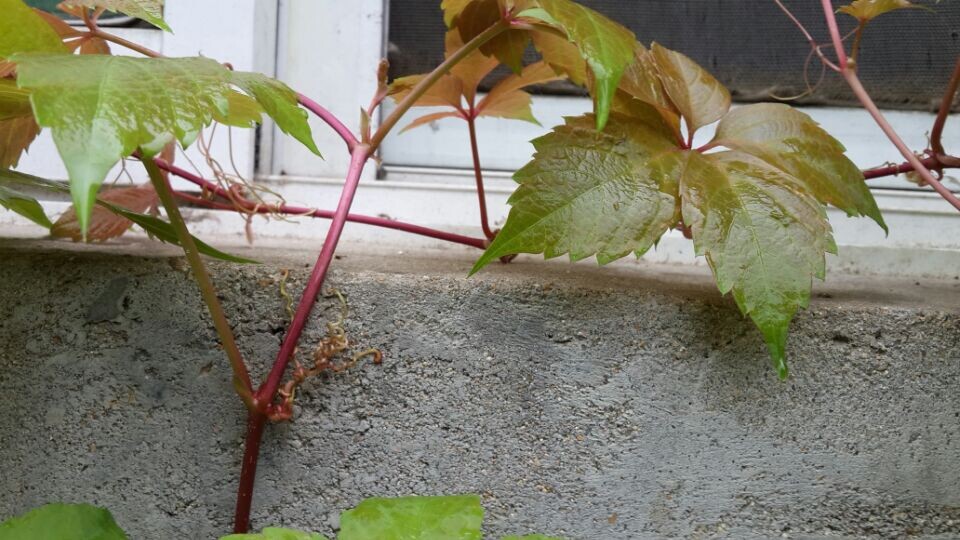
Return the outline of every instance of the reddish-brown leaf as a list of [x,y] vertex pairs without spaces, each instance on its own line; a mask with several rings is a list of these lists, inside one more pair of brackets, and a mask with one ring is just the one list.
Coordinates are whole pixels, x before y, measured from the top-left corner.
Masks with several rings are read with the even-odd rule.
[[[462,84],[459,79],[450,75],[444,75],[433,85],[416,101],[415,106],[452,106],[458,108],[462,107]],[[419,82],[423,79],[426,75],[414,75],[396,79],[390,86],[389,95],[399,102],[404,99]]]
[[32,116],[24,116],[0,121],[0,168],[12,168],[16,166],[21,156],[40,133],[40,128]]
[[[501,20],[505,11],[505,7],[499,0],[475,0],[465,6],[454,22],[460,34],[462,41],[466,43]],[[480,47],[481,52],[488,56],[493,56],[516,73],[521,72],[523,54],[530,39],[529,32],[522,30],[506,30]]]
[[511,75],[500,81],[480,103],[477,107],[479,115],[518,119],[538,123],[532,114],[530,106],[531,98],[529,94],[521,90],[524,87],[556,80],[561,78],[550,65],[544,62],[538,62],[525,67],[520,75]]
[[[461,80],[463,95],[469,104],[474,104],[477,87],[480,83],[499,63],[496,58],[484,55],[481,51],[477,50],[470,54],[451,69],[451,75]],[[463,43],[459,31],[451,30],[447,32],[445,41],[446,57],[450,56],[462,47]]]
[[34,11],[59,35],[61,39],[67,39],[81,36],[83,33],[65,22],[59,17],[53,14],[43,10],[34,8]]
[[[158,200],[156,192],[150,184],[144,184],[139,186],[110,189],[101,191],[97,198],[101,200],[137,213],[143,213],[157,204]],[[132,224],[130,220],[120,216],[97,204],[93,209],[87,236],[89,241],[105,241],[120,236],[129,229]],[[82,238],[81,229],[73,205],[55,223],[50,230],[52,237],[69,238],[79,242]]]
[[80,54],[96,54],[109,55],[112,53],[108,43],[104,40],[100,38],[89,38],[82,40],[79,50]]

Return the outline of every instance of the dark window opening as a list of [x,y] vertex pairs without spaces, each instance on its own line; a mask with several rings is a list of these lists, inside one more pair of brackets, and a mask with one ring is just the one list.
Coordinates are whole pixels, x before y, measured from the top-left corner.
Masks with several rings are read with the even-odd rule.
[[[578,0],[583,4],[629,27],[645,45],[655,41],[692,57],[729,87],[736,101],[769,101],[774,96],[794,96],[805,92],[804,65],[810,50],[805,38],[771,0]],[[859,61],[860,77],[879,105],[887,108],[936,110],[960,51],[960,1],[918,0],[933,10],[903,10],[881,16],[869,25],[863,39]],[[389,28],[390,77],[427,72],[442,61],[444,26],[438,0],[391,0]],[[814,93],[795,101],[801,104],[852,105],[857,103],[841,77],[829,71]],[[786,4],[821,44],[829,42],[819,2],[808,0],[786,0]],[[536,89],[537,93],[583,95],[583,90],[566,82]],[[815,83],[820,77],[820,62],[815,58],[810,61],[809,79]],[[856,28],[854,19],[842,14],[838,15],[843,33]],[[502,68],[483,84],[487,86],[507,72]],[[527,61],[537,59],[531,47]],[[836,7],[850,2],[835,1]]]

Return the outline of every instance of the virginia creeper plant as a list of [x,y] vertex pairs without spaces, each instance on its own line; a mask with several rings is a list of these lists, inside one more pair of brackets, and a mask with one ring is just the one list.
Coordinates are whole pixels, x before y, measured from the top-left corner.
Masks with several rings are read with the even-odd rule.
[[[813,277],[824,279],[826,253],[837,253],[826,211],[827,205],[887,227],[865,180],[909,171],[960,210],[960,201],[938,181],[944,169],[960,165],[942,146],[942,130],[960,82],[959,61],[930,134],[930,148],[917,154],[902,143],[860,83],[856,72],[860,38],[871,20],[890,11],[919,7],[906,0],[857,0],[838,11],[858,21],[849,53],[830,0],[820,0],[832,43],[819,45],[779,0],[773,0],[798,27],[823,65],[840,73],[907,162],[861,172],[845,155],[845,148],[805,114],[784,103],[759,103],[731,109],[730,91],[691,58],[655,43],[644,45],[626,28],[571,0],[442,0],[447,28],[445,60],[431,72],[388,81],[385,60],[379,65],[379,82],[356,133],[316,101],[265,75],[243,72],[210,58],[170,58],[102,30],[97,21],[105,9],[135,16],[166,31],[161,0],[66,0],[59,8],[85,23],[80,29],[16,0],[0,0],[0,204],[51,230],[51,235],[98,242],[123,234],[134,222],[157,239],[182,246],[232,369],[234,388],[248,410],[247,431],[234,520],[235,533],[247,533],[260,444],[266,422],[290,420],[296,387],[309,376],[344,365],[332,361],[350,346],[336,324],[318,349],[315,366],[290,365],[347,221],[392,228],[485,250],[471,272],[521,253],[542,253],[548,258],[566,254],[574,261],[594,256],[600,264],[648,251],[669,229],[682,229],[709,264],[717,284],[760,329],[779,377],[788,378],[787,329],[797,310],[808,305]],[[178,200],[200,207],[254,214],[310,216],[332,220],[327,235],[266,380],[254,385],[201,254],[245,263],[192,237],[180,213]],[[414,119],[405,130],[447,117],[464,119],[470,138],[483,236],[476,238],[349,212],[364,168],[410,108],[439,105],[449,109]],[[206,179],[173,164],[175,146],[204,145],[202,130],[213,123],[238,128],[254,128],[266,113],[280,129],[321,157],[306,119],[312,112],[340,136],[348,154],[351,160],[337,208],[329,211],[264,200],[258,187],[232,181],[228,174]],[[509,200],[511,211],[501,231],[492,229],[487,214],[475,124],[478,117],[491,116],[535,122],[525,87],[564,78],[587,88],[595,105],[593,113],[571,118],[536,141],[533,159],[513,176],[519,186]],[[404,529],[398,522],[378,523],[384,515],[424,523],[450,512],[466,532],[421,531],[416,538],[478,538],[482,511],[474,497],[374,499],[345,514],[340,539],[394,538],[383,531]],[[50,131],[70,177],[68,186],[14,171],[19,159],[44,127]],[[18,526],[47,526],[54,516],[74,513],[109,531],[115,524],[97,508],[62,505],[46,507],[0,526],[0,536]],[[110,170],[124,159],[140,160],[150,182],[136,187],[100,190]],[[27,192],[37,190],[70,191],[74,206],[54,223]],[[477,92],[481,82],[501,63],[513,71],[482,96]],[[310,534],[266,528],[261,534],[228,538],[321,538]],[[715,138],[700,147],[692,145],[697,130],[716,123]],[[173,190],[170,174],[199,186],[200,195]],[[397,104],[374,131],[371,120],[388,97]],[[540,55],[540,61],[524,66],[522,55],[531,44]],[[112,56],[114,46],[130,49],[143,57]]]

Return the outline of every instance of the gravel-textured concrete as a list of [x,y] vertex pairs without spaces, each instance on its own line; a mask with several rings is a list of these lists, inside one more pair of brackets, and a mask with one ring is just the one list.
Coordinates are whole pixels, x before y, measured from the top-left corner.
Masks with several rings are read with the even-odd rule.
[[[386,259],[349,254],[337,263],[329,282],[347,295],[351,310],[345,328],[359,347],[380,347],[385,355],[382,366],[365,365],[311,382],[299,393],[296,420],[267,430],[255,504],[255,524],[310,528],[329,534],[337,527],[339,512],[367,496],[476,492],[484,496],[489,536],[536,531],[577,539],[708,538],[960,538],[960,281],[929,283],[833,279],[793,325],[790,344],[793,374],[788,383],[777,382],[759,335],[700,273],[639,266],[600,269],[524,260],[465,279],[472,254],[452,254],[430,261],[403,256]],[[55,499],[107,505],[134,539],[212,539],[229,528],[241,449],[244,410],[231,393],[228,370],[192,281],[181,258],[38,251],[32,243],[0,244],[0,519]],[[309,255],[277,258],[261,253],[270,263],[259,266],[211,265],[228,311],[258,376],[272,359],[283,332],[285,313],[277,289],[278,268],[293,268],[290,289],[301,289]],[[337,312],[335,299],[322,299],[302,347],[308,351]]]

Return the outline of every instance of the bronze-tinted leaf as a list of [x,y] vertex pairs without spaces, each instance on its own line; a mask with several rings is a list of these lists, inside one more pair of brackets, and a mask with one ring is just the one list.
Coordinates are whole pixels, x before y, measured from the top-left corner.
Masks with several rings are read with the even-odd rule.
[[[151,184],[145,184],[141,186],[106,189],[100,192],[97,199],[136,213],[143,213],[158,203],[158,197]],[[104,241],[121,236],[130,228],[133,222],[124,217],[113,212],[103,205],[96,205],[92,212],[87,237],[87,241],[98,242]],[[78,219],[72,205],[53,225],[50,232],[53,237],[64,238],[69,238],[75,241],[81,241],[83,237]]]
[[537,123],[531,112],[531,96],[520,89],[527,86],[544,83],[562,78],[546,62],[539,62],[526,66],[520,74],[511,74],[494,86],[477,107],[479,115],[518,119]]
[[94,37],[94,38],[83,39],[79,49],[80,54],[92,54],[111,55],[111,50],[109,44],[103,39]]
[[403,128],[400,133],[425,125],[444,118],[461,117],[460,113],[451,111],[446,112],[439,112],[425,115],[416,119],[408,125]]
[[689,133],[693,133],[699,128],[719,120],[730,109],[731,97],[728,90],[708,72],[691,59],[682,54],[654,43],[652,47],[652,57],[655,62],[664,88],[671,101],[683,116]]
[[[413,106],[451,106],[457,108],[462,107],[462,84],[460,80],[450,75],[444,75],[423,94]],[[390,87],[389,95],[398,102],[403,100],[419,82],[423,79],[426,75],[411,75],[394,80]]]
[[21,156],[40,133],[40,128],[32,116],[22,116],[22,117],[0,120],[0,168],[11,168],[17,165]]
[[[464,7],[455,22],[463,43],[468,42],[501,20],[504,16],[504,7],[499,0],[474,0]],[[506,30],[481,46],[479,51],[488,56],[493,56],[516,73],[521,72],[523,55],[530,38],[528,32],[524,30]]]
[[[461,81],[462,93],[468,104],[474,104],[477,88],[482,80],[496,68],[499,62],[495,57],[484,55],[480,50],[476,50],[458,63],[451,69],[450,74]],[[459,31],[451,30],[446,33],[445,42],[445,56],[449,57],[464,46]]]
[[635,61],[628,66],[620,82],[619,90],[654,107],[659,110],[669,125],[675,126],[679,136],[680,112],[671,100],[664,87],[658,72],[656,62],[651,52],[637,42],[635,50]]

